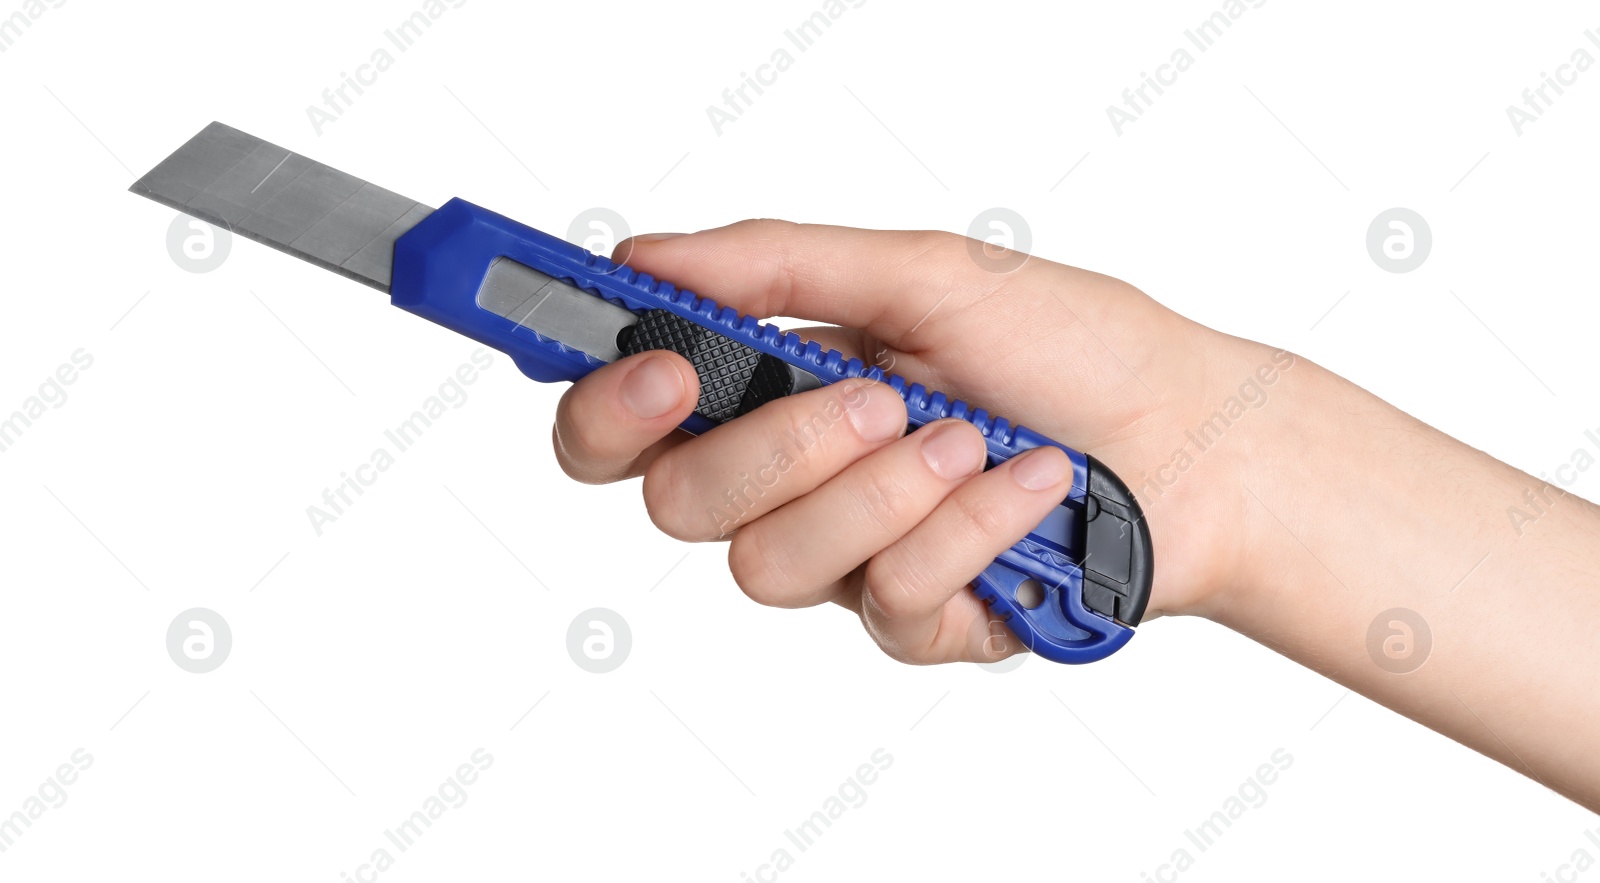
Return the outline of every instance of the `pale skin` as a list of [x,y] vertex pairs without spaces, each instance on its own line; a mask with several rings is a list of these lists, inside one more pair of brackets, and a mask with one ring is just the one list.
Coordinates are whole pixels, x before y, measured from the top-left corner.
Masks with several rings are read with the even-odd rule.
[[[1308,360],[1197,325],[1122,281],[1034,257],[1007,273],[974,256],[966,239],[946,233],[870,231],[762,220],[691,234],[636,237],[616,249],[630,265],[752,316],[794,316],[830,325],[799,330],[806,337],[989,409],[1103,461],[1138,493],[1155,543],[1156,573],[1148,615],[1194,615],[1221,623],[1598,811],[1600,806],[1600,509],[1433,429]],[[884,385],[852,380],[781,399],[697,438],[675,430],[697,404],[694,370],[677,354],[652,351],[606,365],[572,386],[560,403],[554,433],[557,458],[568,475],[593,484],[643,476],[643,500],[656,526],[682,541],[727,541],[729,571],[746,594],[761,604],[791,608],[833,602],[858,614],[869,636],[894,658],[916,664],[997,660],[1018,651],[1016,640],[971,640],[989,630],[987,609],[969,591],[973,578],[1064,498],[1072,480],[1068,458],[1053,447],[1033,450],[985,472],[982,436],[962,420],[941,421],[906,434],[904,402]],[[726,492],[773,463],[792,431],[820,413],[844,415],[729,523],[710,514],[728,510]],[[1397,635],[1384,613],[1397,607],[1421,619],[1432,637],[1424,662],[1412,671],[1369,647],[1369,629]],[[1201,449],[1188,437],[1245,389],[1249,407]]]

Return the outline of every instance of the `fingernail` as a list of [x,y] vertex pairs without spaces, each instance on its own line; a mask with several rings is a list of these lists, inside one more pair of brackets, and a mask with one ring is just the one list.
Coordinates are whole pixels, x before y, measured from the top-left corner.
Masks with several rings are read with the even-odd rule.
[[875,443],[899,437],[907,427],[906,416],[898,394],[884,384],[869,381],[856,384],[846,389],[842,398],[848,418],[860,437],[866,442]]
[[670,239],[682,236],[687,234],[672,232],[665,232],[661,233],[650,233],[637,235],[632,238],[636,241],[652,242]]
[[985,462],[985,448],[973,434],[961,426],[951,423],[935,428],[931,434],[922,441],[921,450],[924,459],[935,473],[946,480],[955,480],[978,472]]
[[1071,460],[1060,451],[1047,448],[1042,448],[1027,452],[1013,460],[1010,469],[1014,479],[1022,488],[1029,490],[1043,490],[1054,486],[1066,480],[1071,466]]
[[623,380],[620,387],[620,397],[626,409],[640,419],[654,419],[671,411],[679,404],[685,393],[684,381],[676,366],[666,358],[657,356],[647,359],[635,367]]

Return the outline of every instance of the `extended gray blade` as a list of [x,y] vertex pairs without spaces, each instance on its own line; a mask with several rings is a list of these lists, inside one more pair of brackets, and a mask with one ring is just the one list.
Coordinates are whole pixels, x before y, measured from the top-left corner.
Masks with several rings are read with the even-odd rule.
[[[131,191],[388,293],[390,289],[394,242],[431,213],[433,209],[214,121],[131,187]],[[477,306],[605,362],[621,357],[616,338],[621,329],[638,321],[635,313],[510,259],[494,260],[478,292]]]
[[131,191],[388,293],[394,242],[434,210],[429,207],[214,121],[130,187]]

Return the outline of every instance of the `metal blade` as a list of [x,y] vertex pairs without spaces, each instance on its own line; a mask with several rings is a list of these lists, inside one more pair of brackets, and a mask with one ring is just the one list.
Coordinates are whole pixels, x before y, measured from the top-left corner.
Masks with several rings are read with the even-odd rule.
[[385,292],[389,292],[394,241],[430,214],[434,209],[222,124],[213,122],[130,187],[131,191]]
[[[388,293],[391,289],[393,252],[395,241],[431,213],[434,209],[214,121],[129,188],[133,192]],[[502,257],[491,264],[478,295],[478,306],[604,362],[619,359],[618,332],[638,320],[633,312],[517,262]]]

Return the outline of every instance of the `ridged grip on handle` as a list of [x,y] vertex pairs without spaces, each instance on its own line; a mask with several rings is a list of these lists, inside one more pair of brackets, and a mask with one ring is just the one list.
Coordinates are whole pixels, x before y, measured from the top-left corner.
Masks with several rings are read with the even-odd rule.
[[[993,464],[1035,447],[1052,444],[1069,454],[1074,472],[1072,487],[1060,506],[977,578],[978,592],[1029,649],[1053,661],[1077,663],[1100,659],[1126,644],[1145,608],[1153,569],[1149,533],[1137,503],[1118,479],[1082,453],[987,412],[777,328],[464,201],[451,200],[398,240],[394,252],[392,303],[509,354],[527,376],[540,381],[576,380],[605,363],[478,306],[476,294],[494,260],[508,258],[639,314],[664,311],[748,349],[805,371],[823,385],[858,376],[888,384],[906,401],[909,422],[916,427],[944,418],[965,419],[981,431]],[[708,431],[718,421],[696,413],[683,426],[694,433]],[[1034,588],[1044,589],[1043,604],[1024,606]]]

